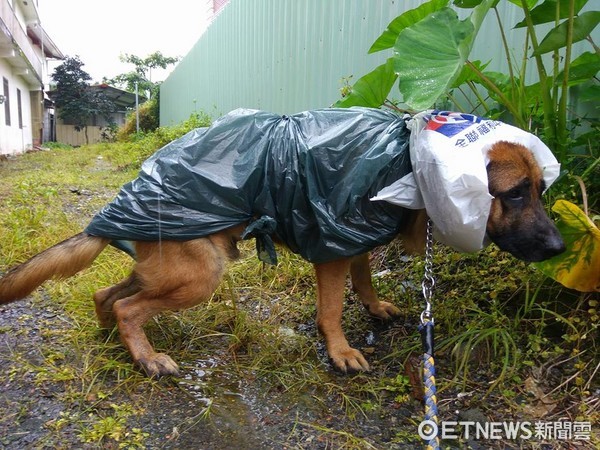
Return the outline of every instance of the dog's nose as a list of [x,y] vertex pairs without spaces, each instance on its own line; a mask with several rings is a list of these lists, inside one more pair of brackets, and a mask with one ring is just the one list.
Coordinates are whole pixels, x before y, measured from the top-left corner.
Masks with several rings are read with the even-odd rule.
[[544,259],[548,259],[564,252],[566,249],[564,242],[558,231],[556,231],[547,237],[546,244],[544,247]]

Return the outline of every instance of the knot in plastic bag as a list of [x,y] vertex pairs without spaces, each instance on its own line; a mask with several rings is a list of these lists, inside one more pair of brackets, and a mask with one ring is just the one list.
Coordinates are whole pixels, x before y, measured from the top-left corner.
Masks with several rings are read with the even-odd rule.
[[257,254],[260,261],[270,264],[275,265],[277,264],[277,256],[273,240],[270,235],[274,233],[278,224],[275,219],[265,215],[253,221],[247,226],[242,234],[242,239],[255,238]]

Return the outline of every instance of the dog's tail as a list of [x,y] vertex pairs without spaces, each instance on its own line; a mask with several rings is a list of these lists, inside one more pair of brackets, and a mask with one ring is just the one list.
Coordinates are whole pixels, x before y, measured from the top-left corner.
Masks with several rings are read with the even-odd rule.
[[52,278],[67,278],[88,267],[109,243],[110,239],[92,236],[80,233],[40,253],[29,260],[11,269],[4,277],[0,278],[0,305],[24,298],[45,281]]

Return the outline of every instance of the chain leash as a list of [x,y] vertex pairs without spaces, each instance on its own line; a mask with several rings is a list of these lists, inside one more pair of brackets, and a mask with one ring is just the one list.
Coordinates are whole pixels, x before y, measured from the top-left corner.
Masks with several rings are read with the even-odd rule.
[[424,324],[427,320],[433,322],[432,302],[433,292],[435,285],[435,280],[433,276],[433,225],[431,219],[428,219],[427,225],[426,238],[425,258],[424,275],[422,283],[422,290],[425,303],[425,308],[421,314],[421,324]]
[[426,449],[431,450],[439,450],[440,446],[439,433],[439,423],[438,416],[435,377],[434,350],[434,322],[432,306],[433,291],[435,284],[435,280],[433,276],[433,224],[429,218],[427,225],[424,276],[422,283],[422,290],[425,302],[425,308],[420,315],[421,323],[419,328],[421,335],[424,352],[423,357],[423,372],[424,394],[425,410],[423,431],[426,436]]

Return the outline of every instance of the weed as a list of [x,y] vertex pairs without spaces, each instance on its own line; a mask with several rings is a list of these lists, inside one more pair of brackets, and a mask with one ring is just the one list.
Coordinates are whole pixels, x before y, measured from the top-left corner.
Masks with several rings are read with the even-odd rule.
[[118,442],[119,448],[135,449],[138,448],[145,448],[144,442],[149,434],[138,428],[134,428],[128,429],[126,420],[136,412],[127,404],[114,404],[110,404],[111,410],[107,416],[99,417],[95,414],[90,413],[87,420],[84,421],[80,433],[81,442],[96,444],[103,446],[112,441]]
[[153,131],[146,133],[142,132],[126,136],[121,136],[120,140],[114,144],[97,144],[102,147],[104,156],[119,167],[124,168],[138,168],[143,161],[157,150],[175,139],[196,128],[210,126],[211,120],[207,114],[203,113],[193,113],[187,120],[175,126],[167,127],[160,127]]

